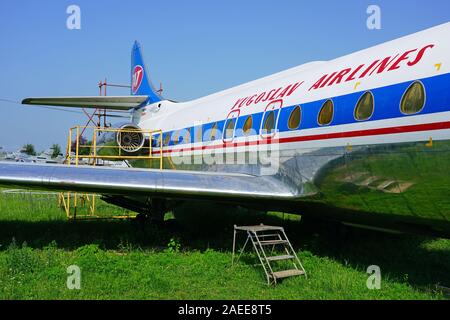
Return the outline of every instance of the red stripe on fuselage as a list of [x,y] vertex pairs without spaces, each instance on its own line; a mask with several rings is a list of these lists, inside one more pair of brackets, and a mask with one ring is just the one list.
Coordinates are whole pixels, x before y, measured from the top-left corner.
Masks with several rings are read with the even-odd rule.
[[[207,149],[233,148],[247,146],[277,143],[287,143],[322,140],[346,138],[383,135],[427,131],[450,129],[450,121],[445,122],[431,123],[424,124],[410,125],[395,127],[380,128],[363,130],[359,130],[343,132],[338,132],[301,136],[289,137],[274,139],[264,139],[253,141],[224,143],[210,146],[203,146],[177,149],[163,150],[163,153],[168,153],[188,151],[206,150]],[[153,154],[158,154],[160,151],[154,151]]]

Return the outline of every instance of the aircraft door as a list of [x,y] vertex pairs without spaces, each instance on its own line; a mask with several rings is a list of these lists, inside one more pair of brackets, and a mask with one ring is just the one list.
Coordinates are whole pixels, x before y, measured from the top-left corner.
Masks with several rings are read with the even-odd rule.
[[231,142],[234,140],[235,136],[235,132],[238,119],[240,114],[240,110],[238,109],[234,110],[229,113],[223,127],[222,134],[222,138],[223,142]]
[[282,106],[283,106],[283,100],[276,100],[269,103],[265,109],[262,119],[260,129],[260,135],[263,139],[272,138],[274,137],[278,129],[278,122]]

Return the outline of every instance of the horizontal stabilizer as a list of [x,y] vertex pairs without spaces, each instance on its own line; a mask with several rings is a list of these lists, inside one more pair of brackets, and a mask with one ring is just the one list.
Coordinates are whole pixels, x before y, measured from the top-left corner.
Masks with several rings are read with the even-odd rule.
[[22,101],[22,104],[31,105],[38,105],[57,106],[81,108],[95,108],[113,110],[128,110],[132,108],[138,107],[147,102],[149,96],[96,96],[74,97],[51,97],[31,98],[27,98]]

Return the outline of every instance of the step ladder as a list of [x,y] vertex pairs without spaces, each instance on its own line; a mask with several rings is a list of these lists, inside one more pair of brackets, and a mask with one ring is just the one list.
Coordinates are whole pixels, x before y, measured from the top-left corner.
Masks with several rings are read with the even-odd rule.
[[[247,233],[247,238],[244,245],[241,250],[236,262],[238,261],[245,249],[248,243],[251,242],[255,251],[266,274],[268,285],[276,284],[278,280],[289,277],[303,275],[307,277],[306,272],[291,244],[287,237],[283,227],[273,226],[261,225],[251,226],[234,226],[232,266],[235,262],[236,236],[238,231],[242,231]],[[293,268],[286,270],[277,270],[276,262],[282,261],[291,261]]]

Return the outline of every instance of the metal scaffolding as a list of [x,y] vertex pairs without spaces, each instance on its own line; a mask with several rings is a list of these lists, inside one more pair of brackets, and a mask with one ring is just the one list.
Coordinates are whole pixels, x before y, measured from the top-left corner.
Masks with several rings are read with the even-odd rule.
[[[162,134],[161,130],[143,130],[128,128],[121,129],[108,126],[107,119],[108,115],[106,109],[95,109],[91,115],[83,107],[83,111],[87,117],[87,123],[83,126],[77,126],[70,128],[67,141],[66,155],[64,163],[70,166],[78,166],[85,165],[96,166],[100,165],[105,166],[114,163],[127,162],[134,160],[148,161],[150,166],[157,163],[159,169],[163,169]],[[126,218],[134,217],[131,215],[120,215],[100,216],[96,214],[96,207],[97,203],[96,199],[100,195],[72,192],[63,192],[58,194],[58,204],[65,211],[67,218],[71,220],[80,219],[97,219]],[[131,132],[141,134],[149,143],[143,145],[138,152],[128,152],[119,145],[115,144],[99,144],[98,138],[105,134],[118,135]],[[107,83],[106,78],[103,83],[101,80],[98,85],[99,89],[99,94],[106,96],[107,92],[107,87],[130,88],[128,85],[124,85]],[[84,138],[88,131],[92,133],[92,138],[90,141]],[[156,142],[156,147],[152,146],[152,141]],[[93,121],[97,116],[97,122]]]

